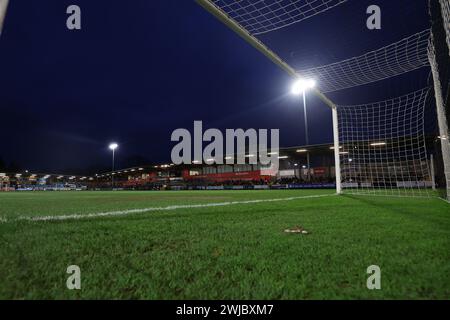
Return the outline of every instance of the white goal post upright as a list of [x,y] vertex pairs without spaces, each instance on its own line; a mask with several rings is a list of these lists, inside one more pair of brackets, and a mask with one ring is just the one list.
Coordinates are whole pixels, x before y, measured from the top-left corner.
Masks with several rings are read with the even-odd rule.
[[337,108],[333,106],[332,111],[333,135],[334,139],[334,150],[335,168],[335,172],[336,178],[335,176],[336,184],[336,193],[341,195],[342,191],[342,187],[341,182],[342,184],[340,161],[341,161],[340,156],[339,130],[338,123],[338,115]]
[[441,146],[446,184],[446,196],[448,201],[450,201],[450,148],[449,131],[447,118],[445,112],[444,100],[442,92],[443,92],[440,78],[436,60],[436,55],[434,50],[434,46],[430,42],[430,56],[431,68],[433,76],[433,81],[436,104],[437,111],[437,115]]
[[450,108],[450,100],[446,102],[446,98],[450,96],[449,92],[450,90],[450,28],[450,5],[448,0],[442,0],[436,1],[430,0],[430,14],[432,22],[431,36],[428,48],[428,55],[431,67],[434,89],[434,93],[436,105],[439,135],[444,171],[445,183],[441,188],[446,188],[446,199],[450,202],[450,137],[448,113],[448,108]]

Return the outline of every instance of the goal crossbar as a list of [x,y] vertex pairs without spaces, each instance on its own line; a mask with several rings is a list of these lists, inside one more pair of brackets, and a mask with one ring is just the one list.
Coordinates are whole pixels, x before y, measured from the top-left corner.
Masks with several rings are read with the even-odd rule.
[[[247,42],[254,47],[291,76],[295,78],[301,77],[301,74],[288,64],[282,58],[244,28],[238,23],[230,17],[222,10],[209,0],[196,0],[202,7],[213,15],[244,39]],[[314,89],[314,93],[328,106],[331,108],[335,108],[336,106],[324,93],[317,89]]]

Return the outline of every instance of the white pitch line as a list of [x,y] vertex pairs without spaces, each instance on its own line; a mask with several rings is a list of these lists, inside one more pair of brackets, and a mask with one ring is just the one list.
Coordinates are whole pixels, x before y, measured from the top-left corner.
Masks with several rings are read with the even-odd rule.
[[303,196],[283,198],[265,199],[255,200],[237,201],[201,204],[185,205],[175,205],[163,207],[152,207],[146,208],[125,210],[85,214],[72,214],[66,215],[44,216],[37,216],[33,217],[21,216],[15,219],[5,220],[0,220],[0,223],[4,223],[18,221],[30,221],[34,222],[43,221],[57,221],[74,220],[104,217],[123,216],[158,211],[171,211],[181,209],[203,208],[247,204],[251,204],[269,202],[274,202],[289,201],[333,196],[337,194],[326,194],[324,195],[319,195]]

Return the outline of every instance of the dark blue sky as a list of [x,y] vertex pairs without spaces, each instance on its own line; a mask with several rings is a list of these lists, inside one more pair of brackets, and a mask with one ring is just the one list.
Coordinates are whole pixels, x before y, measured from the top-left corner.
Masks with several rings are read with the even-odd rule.
[[[118,158],[119,166],[126,165],[128,157],[141,156],[152,162],[170,161],[170,134],[176,128],[192,128],[193,120],[202,120],[205,127],[230,128],[280,128],[282,147],[304,144],[301,103],[289,94],[291,78],[212,16],[191,0],[135,0],[131,1],[81,0],[45,0],[37,1],[13,0],[10,5],[0,43],[0,116],[1,122],[0,157],[8,161],[14,161],[31,170],[48,171],[82,170],[93,167],[109,165],[110,155],[106,145],[113,140],[119,142]],[[290,39],[297,37],[295,42],[289,41],[276,32],[260,37],[280,52],[290,62],[299,66],[312,66],[339,61],[391,43],[428,27],[426,0],[382,0],[378,1],[351,0],[347,3],[289,28]],[[425,86],[428,70],[422,70],[400,78],[329,95],[338,102],[355,104],[396,96]],[[331,111],[314,97],[308,97],[311,143],[331,142]],[[370,4],[380,4],[383,14],[383,30],[371,32],[365,28],[366,18],[365,9]],[[66,27],[66,7],[71,4],[80,5],[82,12],[82,31],[69,31]]]

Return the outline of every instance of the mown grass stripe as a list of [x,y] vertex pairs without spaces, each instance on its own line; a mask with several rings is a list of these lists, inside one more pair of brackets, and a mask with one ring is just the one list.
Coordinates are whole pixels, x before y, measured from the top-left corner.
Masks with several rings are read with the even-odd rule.
[[236,201],[232,201],[213,203],[186,205],[174,205],[162,207],[152,207],[137,209],[133,209],[117,211],[102,212],[86,214],[76,214],[37,216],[33,217],[25,216],[19,216],[18,218],[9,220],[0,218],[0,223],[5,223],[17,221],[29,221],[33,222],[48,221],[55,221],[76,220],[93,218],[110,217],[123,216],[158,211],[171,211],[181,209],[203,208],[214,207],[248,204],[263,203],[274,202],[289,201],[333,196],[337,194],[327,194],[323,195],[318,195],[302,196],[282,198]]

